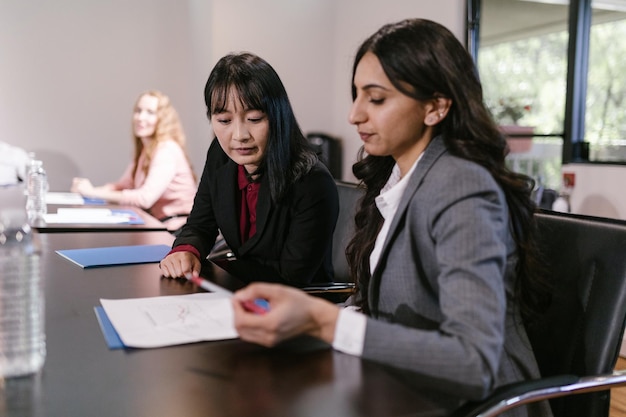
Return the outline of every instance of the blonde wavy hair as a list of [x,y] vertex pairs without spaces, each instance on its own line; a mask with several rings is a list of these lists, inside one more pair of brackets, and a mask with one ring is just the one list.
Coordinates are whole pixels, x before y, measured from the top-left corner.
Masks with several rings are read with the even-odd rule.
[[158,144],[167,140],[173,140],[181,147],[191,170],[195,181],[196,179],[186,148],[186,137],[177,112],[174,108],[168,96],[157,90],[148,90],[140,94],[135,102],[133,109],[133,114],[137,107],[139,100],[146,95],[154,97],[158,99],[157,114],[157,122],[154,133],[152,137],[153,139],[146,148],[146,158],[143,166],[139,167],[138,162],[140,156],[144,148],[143,140],[135,135],[132,118],[131,121],[131,132],[133,132],[134,146],[134,172],[141,168],[147,176],[149,170],[150,164]]

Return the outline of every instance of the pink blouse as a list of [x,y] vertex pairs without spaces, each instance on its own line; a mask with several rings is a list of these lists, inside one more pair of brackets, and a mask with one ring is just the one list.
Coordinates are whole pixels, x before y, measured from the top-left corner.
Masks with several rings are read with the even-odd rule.
[[[159,219],[179,215],[188,215],[192,207],[197,188],[191,168],[186,159],[182,149],[175,141],[169,140],[160,143],[157,147],[149,167],[148,176],[140,168],[133,174],[133,166],[132,161],[122,176],[118,181],[112,184],[115,189],[122,191],[122,198],[120,204],[140,207]],[[169,230],[176,230],[186,222],[186,217],[175,217],[165,222]],[[144,149],[138,160],[138,166],[142,166],[146,157]]]

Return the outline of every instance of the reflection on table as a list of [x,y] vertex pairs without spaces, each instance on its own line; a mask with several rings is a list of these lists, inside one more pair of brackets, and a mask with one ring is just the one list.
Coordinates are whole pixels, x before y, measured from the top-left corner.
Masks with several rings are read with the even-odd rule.
[[[42,372],[36,376],[7,380],[2,390],[0,409],[10,416],[230,416],[290,416],[441,416],[441,407],[421,390],[398,379],[383,366],[333,351],[319,341],[302,337],[273,350],[236,340],[198,343],[155,349],[108,350],[93,310],[101,298],[126,298],[184,294],[203,291],[189,282],[162,278],[157,264],[149,264],[83,269],[53,252],[60,249],[142,244],[172,244],[173,238],[168,232],[100,232],[96,233],[48,233],[39,235],[43,253],[41,261],[46,293],[47,358]],[[224,286],[229,286],[229,275],[213,265],[202,271],[207,278],[214,278]],[[231,290],[242,284],[233,280]]]

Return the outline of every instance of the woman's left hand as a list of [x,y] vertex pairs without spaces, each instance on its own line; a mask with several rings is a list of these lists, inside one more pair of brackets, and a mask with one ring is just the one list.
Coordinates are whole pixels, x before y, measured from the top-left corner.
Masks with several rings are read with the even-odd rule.
[[[253,342],[265,346],[273,346],[281,342],[296,336],[307,334],[321,339],[329,343],[333,342],[335,325],[340,308],[333,304],[320,298],[313,297],[298,289],[277,284],[259,283],[253,283],[236,293],[233,298],[234,320],[235,326],[242,340]],[[251,301],[262,298],[268,302],[270,308],[264,313],[260,314],[248,311],[242,304],[247,301]]]

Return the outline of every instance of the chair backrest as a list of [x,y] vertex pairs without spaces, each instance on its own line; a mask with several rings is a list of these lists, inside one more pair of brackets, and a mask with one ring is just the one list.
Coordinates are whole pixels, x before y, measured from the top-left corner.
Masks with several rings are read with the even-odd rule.
[[345,250],[354,232],[354,217],[359,200],[364,194],[364,190],[358,187],[353,183],[336,181],[339,198],[339,214],[333,238],[333,252],[334,282],[351,282],[350,275],[345,253]]
[[[626,222],[546,211],[542,211],[536,215],[539,229],[539,245],[548,265],[548,276],[553,286],[553,299],[550,308],[538,323],[527,330],[543,377],[564,374],[583,376],[609,373],[614,369],[621,344],[626,318]],[[607,416],[610,404],[610,391],[571,396],[550,400],[555,416]]]

